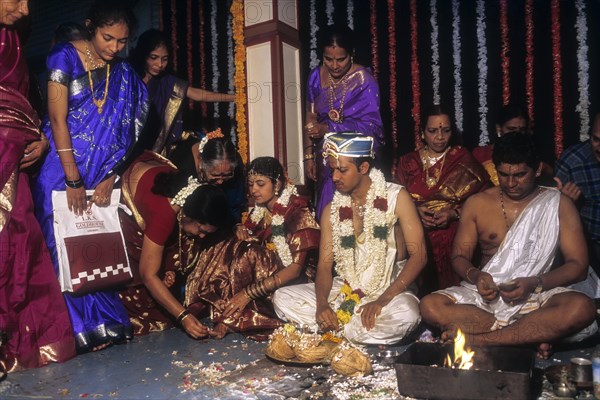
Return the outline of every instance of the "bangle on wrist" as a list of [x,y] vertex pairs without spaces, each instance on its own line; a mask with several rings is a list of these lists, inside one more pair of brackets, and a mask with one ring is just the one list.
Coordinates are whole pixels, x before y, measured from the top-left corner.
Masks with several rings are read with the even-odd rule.
[[56,149],[57,154],[58,153],[65,152],[70,152],[68,151],[72,152],[73,150],[73,148],[67,148],[63,149]]
[[184,319],[188,316],[190,315],[190,311],[187,309],[185,309],[178,315],[176,320],[178,324],[181,324]]
[[478,269],[474,267],[470,267],[467,271],[465,275],[465,277],[468,283],[475,284],[475,282],[474,281],[470,279],[469,274],[472,270],[476,270]]
[[83,187],[83,180],[84,179],[80,178],[76,180],[71,180],[65,179],[65,186],[69,188],[76,189]]
[[312,154],[307,154],[305,155],[304,156],[304,160],[309,160],[314,159],[314,155]]

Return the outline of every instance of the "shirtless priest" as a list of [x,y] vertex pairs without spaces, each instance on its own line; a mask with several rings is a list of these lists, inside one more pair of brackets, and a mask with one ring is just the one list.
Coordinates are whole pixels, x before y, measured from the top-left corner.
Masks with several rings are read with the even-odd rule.
[[[534,178],[540,174],[540,163],[530,136],[517,133],[497,138],[494,146],[493,159],[499,178],[499,186],[469,197],[463,208],[459,227],[453,244],[452,261],[454,269],[463,279],[460,285],[434,292],[421,300],[421,312],[425,322],[441,328],[443,339],[452,339],[459,327],[465,334],[468,345],[537,345],[539,357],[547,358],[552,344],[560,340],[577,341],[593,334],[597,329],[594,303],[588,296],[565,287],[586,278],[588,266],[587,250],[578,212],[571,200],[555,189],[537,186]],[[473,260],[477,244],[482,254],[481,269],[474,266]],[[556,250],[561,250],[564,262],[555,266]]]
[[[330,166],[336,190],[332,202],[324,208],[321,218],[321,239],[316,283],[284,287],[275,292],[273,299],[276,312],[282,319],[323,331],[343,329],[344,336],[353,343],[386,345],[398,342],[415,328],[420,321],[419,300],[409,289],[427,262],[423,229],[411,197],[402,186],[386,182],[382,173],[373,167],[373,142],[371,137],[353,133],[330,133],[324,138],[324,157]],[[337,277],[333,274],[334,264]]]

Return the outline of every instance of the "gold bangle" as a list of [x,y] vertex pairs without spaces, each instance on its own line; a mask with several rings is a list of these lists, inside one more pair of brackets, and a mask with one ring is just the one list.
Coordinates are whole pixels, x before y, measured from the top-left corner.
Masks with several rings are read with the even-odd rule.
[[178,315],[176,320],[178,324],[182,324],[181,323],[185,317],[187,317],[190,313],[191,312],[187,309],[185,309]]
[[304,160],[309,160],[314,159],[314,155],[312,154],[307,154],[305,155],[304,156]]
[[469,267],[465,275],[465,277],[468,283],[473,284],[475,284],[476,283],[469,278],[469,273],[473,270],[477,270],[477,268],[473,267]]
[[58,153],[71,151],[72,153],[73,149],[74,148],[67,148],[63,149],[56,149],[57,154]]

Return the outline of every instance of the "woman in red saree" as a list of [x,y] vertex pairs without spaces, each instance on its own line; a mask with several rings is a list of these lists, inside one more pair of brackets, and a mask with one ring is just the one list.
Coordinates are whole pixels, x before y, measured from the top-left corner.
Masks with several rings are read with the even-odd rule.
[[25,96],[28,90],[28,73],[17,34],[11,27],[17,20],[28,14],[27,1],[1,1],[0,14],[0,113],[0,367],[0,374],[27,368],[38,367],[54,361],[65,361],[75,355],[75,346],[68,314],[39,225],[33,213],[33,203],[29,186],[29,178],[24,169],[34,164],[48,148],[48,142],[40,135],[38,118]]
[[[433,263],[436,277],[423,276],[421,295],[436,289],[441,289],[458,284],[461,278],[453,271],[450,260],[450,252],[460,216],[460,208],[469,196],[489,186],[489,177],[483,168],[466,149],[458,145],[451,145],[453,129],[449,113],[441,105],[436,105],[425,116],[422,135],[425,145],[419,149],[400,157],[396,166],[396,181],[407,188],[415,202],[420,216],[427,233],[431,255],[428,262]],[[427,269],[432,273],[432,267]]]

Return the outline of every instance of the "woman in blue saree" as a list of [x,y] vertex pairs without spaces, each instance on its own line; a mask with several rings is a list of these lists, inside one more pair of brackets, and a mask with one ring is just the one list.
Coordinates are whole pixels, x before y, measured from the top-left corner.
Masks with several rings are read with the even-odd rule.
[[[86,189],[95,191],[90,201],[100,207],[108,205],[117,173],[136,140],[147,113],[147,94],[143,83],[129,64],[115,56],[126,44],[135,19],[131,10],[117,1],[105,0],[94,3],[86,20],[88,38],[56,45],[48,57],[49,84],[48,116],[43,123],[43,130],[50,142],[50,149],[34,185],[35,208],[56,269],[58,264],[53,225],[53,216],[51,195],[53,190],[66,190],[69,209],[80,216],[87,208]],[[103,291],[80,296],[64,293],[74,331],[78,352],[97,350],[130,337],[132,328],[116,291]]]

